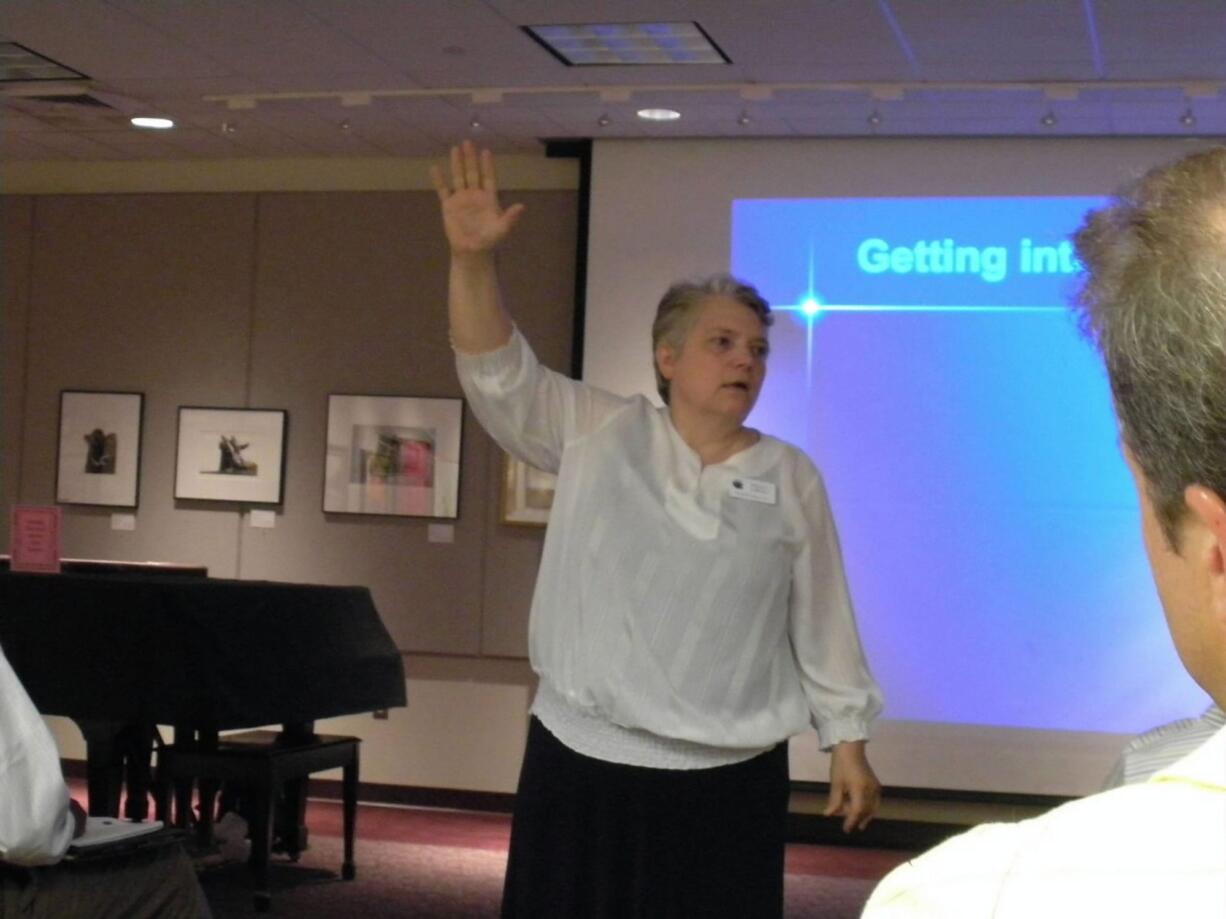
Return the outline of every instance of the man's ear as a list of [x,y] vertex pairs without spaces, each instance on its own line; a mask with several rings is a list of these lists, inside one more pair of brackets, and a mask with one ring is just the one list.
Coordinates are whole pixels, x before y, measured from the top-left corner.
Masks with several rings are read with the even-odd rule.
[[1215,619],[1226,629],[1226,500],[1207,486],[1197,484],[1186,487],[1184,494],[1185,502],[1191,513],[1205,530],[1206,540],[1197,551],[1200,557],[1197,562],[1204,565],[1209,587],[1209,597]]

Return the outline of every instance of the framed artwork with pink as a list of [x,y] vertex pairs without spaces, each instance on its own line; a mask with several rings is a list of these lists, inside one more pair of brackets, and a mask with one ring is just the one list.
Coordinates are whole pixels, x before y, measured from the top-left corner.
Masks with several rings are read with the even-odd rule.
[[332,394],[328,398],[323,510],[327,513],[404,516],[454,519],[458,516],[459,474],[463,412],[461,399],[379,395]]

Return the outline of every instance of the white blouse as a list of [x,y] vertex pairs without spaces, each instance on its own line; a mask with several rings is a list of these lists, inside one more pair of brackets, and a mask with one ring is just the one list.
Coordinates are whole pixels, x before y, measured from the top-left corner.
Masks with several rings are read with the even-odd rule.
[[508,345],[481,355],[456,354],[460,381],[478,419],[504,450],[559,477],[531,610],[529,638],[531,664],[542,680],[533,711],[561,741],[582,754],[639,766],[694,768],[744,760],[814,725],[823,747],[864,738],[881,705],[880,691],[869,673],[855,625],[834,522],[820,474],[803,452],[769,435],[722,463],[705,466],[676,431],[667,412],[642,397],[622,398],[543,368],[517,329]]

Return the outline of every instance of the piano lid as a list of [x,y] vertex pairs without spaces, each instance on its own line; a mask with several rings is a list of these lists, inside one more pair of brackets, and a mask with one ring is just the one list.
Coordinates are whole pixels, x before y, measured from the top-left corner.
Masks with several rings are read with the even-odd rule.
[[222,729],[311,720],[405,705],[404,663],[375,608],[368,588],[199,578],[176,575],[71,574],[43,575],[0,572],[0,645],[40,711],[81,720],[143,721],[164,724],[185,723]]

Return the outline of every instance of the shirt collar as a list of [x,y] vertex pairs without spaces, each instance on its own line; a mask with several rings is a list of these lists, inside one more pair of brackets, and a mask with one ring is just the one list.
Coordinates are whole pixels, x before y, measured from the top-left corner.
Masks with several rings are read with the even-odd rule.
[[1198,748],[1170,766],[1156,773],[1149,781],[1153,782],[1175,782],[1196,785],[1216,791],[1226,792],[1226,727],[1223,727]]

